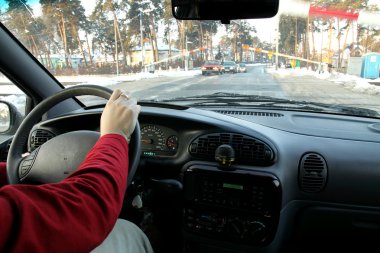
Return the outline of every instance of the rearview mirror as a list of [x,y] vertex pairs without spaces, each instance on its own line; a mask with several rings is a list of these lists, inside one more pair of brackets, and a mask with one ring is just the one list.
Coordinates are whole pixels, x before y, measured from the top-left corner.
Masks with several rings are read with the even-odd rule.
[[221,20],[222,23],[229,24],[230,20],[237,19],[246,19],[269,18],[274,16],[277,14],[279,6],[279,0],[172,0],[172,11],[175,18],[182,20]]

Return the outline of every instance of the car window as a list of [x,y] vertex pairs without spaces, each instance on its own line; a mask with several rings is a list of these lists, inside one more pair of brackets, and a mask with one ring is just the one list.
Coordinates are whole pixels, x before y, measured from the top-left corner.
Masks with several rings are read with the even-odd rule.
[[[257,96],[261,97],[264,105],[270,98],[274,103],[280,99],[286,99],[297,105],[290,107],[288,103],[276,104],[276,108],[299,110],[316,110],[311,104],[319,103],[318,112],[363,116],[380,117],[380,27],[376,19],[358,18],[360,13],[368,13],[369,17],[380,13],[380,2],[376,0],[303,0],[281,0],[280,12],[274,18],[251,20],[232,20],[228,26],[219,21],[175,20],[172,15],[170,1],[159,0],[129,1],[83,1],[40,1],[24,0],[20,1],[0,0],[0,20],[46,68],[66,87],[79,84],[95,84],[112,88],[128,89],[141,101],[156,102],[190,106],[199,105],[195,103],[194,96],[212,99],[214,94],[246,95],[256,96],[252,108],[261,107]],[[203,76],[202,66],[216,61],[229,68],[215,70],[218,74]],[[104,101],[87,98],[79,98],[85,105],[104,104]],[[240,70],[237,63],[245,63],[246,70]],[[293,9],[303,10],[309,5],[309,10],[302,14]],[[246,100],[235,102],[247,107]],[[228,72],[237,75],[222,75]],[[263,87],[264,80],[269,83]]]
[[206,61],[205,64],[213,64],[218,65],[221,63],[217,61]]

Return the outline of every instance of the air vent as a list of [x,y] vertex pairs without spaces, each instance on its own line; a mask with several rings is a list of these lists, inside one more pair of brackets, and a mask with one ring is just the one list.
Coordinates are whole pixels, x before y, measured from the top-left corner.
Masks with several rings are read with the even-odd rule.
[[282,117],[285,115],[278,113],[266,112],[248,111],[239,111],[221,110],[215,110],[215,112],[227,115],[239,115],[248,116],[265,117]]
[[318,154],[314,153],[308,153],[303,156],[300,163],[299,168],[299,183],[302,191],[310,193],[316,193],[321,191],[325,187],[327,179],[327,166],[326,162],[322,156]]
[[190,153],[195,157],[202,158],[208,160],[214,161],[216,159],[214,157],[216,148],[223,144],[227,144],[233,147],[235,151],[235,163],[241,164],[258,165],[271,165],[274,160],[274,153],[272,149],[268,145],[261,141],[255,138],[248,136],[239,134],[229,133],[217,133],[200,136],[192,142],[189,149]]
[[30,141],[30,151],[32,151],[36,149],[46,142],[54,137],[55,137],[55,135],[49,131],[45,130],[38,129],[31,134]]

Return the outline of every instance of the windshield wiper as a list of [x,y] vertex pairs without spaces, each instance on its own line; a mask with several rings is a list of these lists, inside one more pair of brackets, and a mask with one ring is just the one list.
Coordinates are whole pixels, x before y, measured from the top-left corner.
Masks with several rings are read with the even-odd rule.
[[363,108],[353,107],[342,105],[334,105],[317,102],[299,101],[280,98],[275,98],[267,96],[253,95],[249,95],[230,93],[219,92],[214,94],[185,97],[179,97],[171,99],[157,100],[155,102],[168,103],[180,103],[187,106],[196,107],[218,107],[222,106],[235,107],[244,107],[251,108],[257,106],[261,108],[276,109],[299,110],[318,112],[327,112],[370,117],[379,117],[379,113],[373,110]]

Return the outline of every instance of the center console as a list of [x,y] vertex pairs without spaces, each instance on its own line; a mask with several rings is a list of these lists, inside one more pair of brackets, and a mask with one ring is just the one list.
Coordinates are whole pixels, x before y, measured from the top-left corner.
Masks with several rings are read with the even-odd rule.
[[272,241],[276,232],[278,224],[281,202],[281,190],[279,180],[271,174],[245,170],[223,171],[213,166],[199,165],[193,165],[185,170],[183,179],[184,200],[183,225],[186,240],[186,234],[203,238],[208,238],[223,242],[236,243],[251,246],[259,247],[267,245]]

